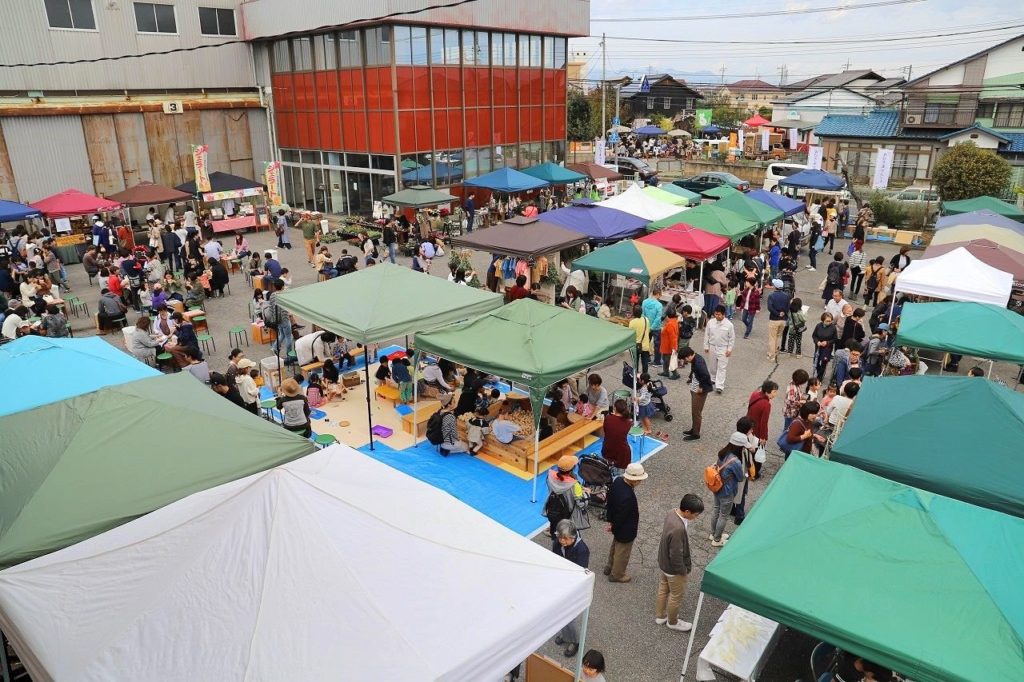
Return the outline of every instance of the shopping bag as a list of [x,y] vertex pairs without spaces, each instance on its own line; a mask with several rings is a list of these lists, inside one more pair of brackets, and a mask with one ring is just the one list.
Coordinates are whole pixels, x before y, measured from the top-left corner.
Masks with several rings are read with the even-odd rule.
[[678,353],[674,349],[671,353],[669,364],[669,372],[676,372],[678,369]]

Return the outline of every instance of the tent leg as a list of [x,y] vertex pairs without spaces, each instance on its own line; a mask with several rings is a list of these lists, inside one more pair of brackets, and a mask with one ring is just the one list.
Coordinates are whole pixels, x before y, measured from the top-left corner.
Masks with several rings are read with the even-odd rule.
[[535,419],[534,450],[534,474],[532,488],[532,495],[531,502],[534,503],[537,501],[537,481],[539,473],[539,424],[537,419]]
[[704,596],[702,590],[699,595],[696,611],[690,634],[682,668],[679,679],[681,682],[685,679],[691,655],[695,635],[698,627],[698,622],[700,617]]
[[414,397],[412,426],[413,436],[413,446],[416,447],[418,439],[418,425],[416,422],[416,417],[418,406],[418,382],[416,378],[416,372],[419,358],[414,355],[413,360],[413,364],[411,374],[414,386]]
[[[699,280],[696,285],[695,290],[698,294],[702,291],[703,285],[703,272],[704,268],[705,260],[702,260],[700,264],[699,276]],[[698,317],[699,320],[699,314]]]
[[576,657],[576,668],[574,682],[581,682],[583,673],[582,670],[582,662],[584,654],[589,622],[589,615],[590,607],[588,606],[583,615],[579,639],[577,656]]
[[364,345],[364,366],[366,381],[366,398],[369,435],[370,440],[369,443],[371,451],[374,450],[374,441],[372,429],[373,428],[372,409],[370,386],[369,361],[368,345]]
[[994,365],[994,361],[990,359],[990,364],[987,377],[989,379],[991,379]]

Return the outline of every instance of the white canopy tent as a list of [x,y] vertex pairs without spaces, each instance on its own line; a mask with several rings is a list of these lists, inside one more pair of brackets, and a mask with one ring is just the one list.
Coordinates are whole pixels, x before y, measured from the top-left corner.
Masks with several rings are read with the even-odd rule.
[[598,206],[614,209],[654,222],[679,213],[687,209],[686,208],[665,203],[645,193],[639,185],[634,183],[624,192],[596,204]]
[[914,294],[943,300],[987,303],[1002,306],[1007,304],[1013,284],[1013,275],[999,270],[979,260],[966,249],[961,247],[937,257],[913,261],[895,280],[894,293]]
[[344,446],[337,445],[279,467],[204,491],[78,544],[0,572],[0,624],[34,680],[390,680],[498,680],[590,605],[594,575],[503,527],[445,493]]

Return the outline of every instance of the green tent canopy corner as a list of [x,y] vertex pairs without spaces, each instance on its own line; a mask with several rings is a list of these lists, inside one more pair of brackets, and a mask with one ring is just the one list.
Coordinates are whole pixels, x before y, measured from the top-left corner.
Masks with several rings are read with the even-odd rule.
[[488,312],[503,305],[503,296],[489,291],[455,284],[444,279],[388,263],[382,263],[341,277],[284,291],[277,297],[281,306],[320,327],[362,344],[371,344],[443,326]]
[[703,197],[714,199],[720,199],[737,194],[741,194],[742,192],[728,185],[722,185],[700,192]]
[[643,192],[651,197],[668,204],[676,206],[689,206],[695,203],[699,203],[699,198],[695,201],[685,196],[667,191],[661,187],[649,186],[643,187]]
[[[430,353],[528,387],[534,412],[535,429],[538,423],[546,389],[566,377],[595,365],[626,350],[633,350],[636,344],[634,332],[630,329],[564,308],[552,306],[528,299],[521,299],[492,312],[462,323],[417,335],[416,354]],[[534,500],[537,482],[534,475]],[[538,465],[535,454],[535,473]]]
[[990,196],[980,196],[975,198],[957,201],[942,202],[942,211],[944,215],[958,214],[981,210],[987,210],[1011,218],[1020,222],[1024,222],[1024,211],[1012,204]]
[[896,481],[1020,517],[1024,514],[1024,395],[982,378],[964,377],[908,376],[866,379],[830,455],[833,459]]
[[749,220],[757,222],[759,229],[781,221],[785,218],[783,211],[751,198],[737,191],[719,200],[713,205],[720,209],[727,209]]
[[759,229],[758,222],[740,215],[728,209],[719,206],[715,204],[705,204],[658,221],[651,222],[647,227],[647,231],[654,231],[680,223],[685,223],[711,233],[727,237],[734,241],[754,232]]
[[600,248],[573,261],[573,269],[613,273],[640,280],[648,284],[667,270],[686,267],[686,259],[662,247],[635,240],[624,240],[614,244]]
[[993,360],[1024,364],[1024,317],[1004,307],[988,304],[969,302],[932,302],[928,303],[908,303],[903,307],[897,337],[899,345],[942,351]]
[[418,208],[434,206],[452,202],[459,203],[458,198],[445,192],[439,191],[427,186],[412,186],[395,193],[385,196],[380,200],[384,203],[404,208]]
[[285,463],[314,451],[312,442],[235,406],[184,372],[137,380],[0,418],[3,445],[0,455],[0,567],[16,564],[84,540],[191,494]]
[[525,174],[552,184],[567,184],[586,180],[587,176],[583,174],[564,167],[552,162],[547,162],[521,170]]
[[1024,664],[1024,520],[926,492],[840,464],[794,452],[740,527],[703,573],[702,591],[798,630],[922,682],[1019,682]]
[[658,186],[657,189],[686,198],[691,206],[695,206],[701,204],[701,195],[671,183],[665,183]]

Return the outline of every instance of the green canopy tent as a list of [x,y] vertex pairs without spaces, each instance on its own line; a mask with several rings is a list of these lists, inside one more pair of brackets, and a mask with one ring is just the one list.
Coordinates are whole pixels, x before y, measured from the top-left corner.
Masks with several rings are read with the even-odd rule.
[[650,233],[676,224],[684,223],[711,233],[727,237],[732,241],[736,241],[747,235],[757,231],[759,226],[757,221],[750,219],[718,205],[720,201],[713,204],[708,204],[699,206],[664,219],[652,222],[648,225],[647,229]]
[[684,195],[666,191],[663,187],[647,186],[642,189],[644,193],[658,200],[671,205],[678,206],[688,206],[700,203],[699,197],[695,200]]
[[706,568],[687,655],[692,645],[704,592],[798,630],[921,682],[1008,682],[1020,680],[1024,664],[1024,555],[1024,520],[889,481],[851,467],[794,452],[725,547]]
[[458,198],[445,192],[439,191],[427,186],[412,186],[395,193],[385,196],[380,200],[384,203],[404,208],[422,208],[454,202],[458,203]]
[[0,418],[3,440],[0,455],[0,567],[10,566],[87,539],[191,494],[291,461],[314,451],[312,442],[235,406],[185,372],[142,379],[96,391]]
[[780,222],[784,219],[783,211],[751,198],[740,192],[735,192],[718,200],[714,206],[720,209],[727,209],[749,220],[756,221],[759,228],[764,228],[775,223]]
[[949,215],[965,213],[982,210],[987,210],[1024,223],[1024,212],[1014,205],[991,196],[982,196],[966,200],[942,202],[942,211],[944,215]]
[[[635,240],[624,240],[614,244],[600,248],[573,261],[573,268],[591,271],[617,274],[644,282],[649,289],[653,280],[668,270],[675,268],[685,268],[686,258],[658,246]],[[619,308],[623,307],[624,291],[620,297]],[[603,278],[606,285],[608,278]]]
[[278,303],[285,309],[322,328],[363,345],[366,377],[366,396],[371,450],[373,444],[368,345],[445,326],[492,310],[503,305],[503,296],[489,291],[456,284],[440,278],[388,263],[382,263],[347,275],[285,291],[277,296]]
[[1020,517],[1024,514],[1024,395],[982,378],[963,377],[908,376],[866,379],[830,455],[833,459],[893,480]]
[[701,204],[701,195],[671,183],[665,183],[658,186],[657,189],[686,198],[691,206],[695,206]]
[[711,199],[720,199],[737,194],[743,194],[740,191],[728,185],[720,185],[718,186],[701,192],[701,196]]
[[546,305],[530,299],[522,299],[474,319],[430,332],[419,334],[416,340],[417,361],[422,353],[433,354],[528,387],[533,410],[535,439],[533,501],[536,501],[540,416],[546,390],[565,377],[595,365],[621,352],[636,348],[635,335],[632,330],[568,309]]
[[521,171],[525,174],[552,184],[567,184],[587,180],[587,176],[583,174],[564,167],[552,162],[546,162],[523,170]]
[[931,302],[927,303],[909,303],[903,306],[897,337],[897,344],[913,347],[967,355],[980,358],[1024,364],[1024,317],[1004,307],[989,304],[970,302]]

